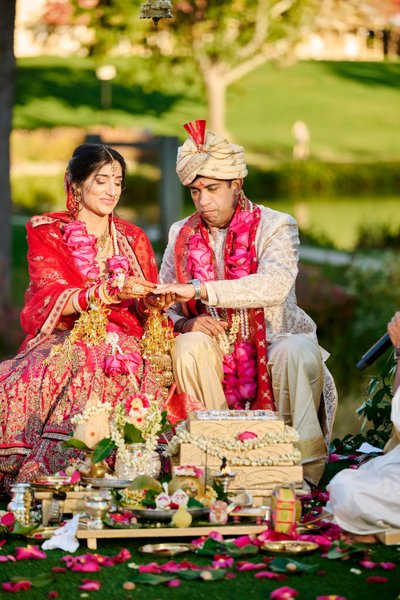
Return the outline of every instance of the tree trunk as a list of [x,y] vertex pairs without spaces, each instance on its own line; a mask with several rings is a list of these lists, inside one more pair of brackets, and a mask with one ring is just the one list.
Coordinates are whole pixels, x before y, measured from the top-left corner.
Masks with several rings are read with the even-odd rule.
[[0,62],[1,66],[0,73],[0,209],[1,213],[0,224],[0,306],[8,306],[10,299],[10,280],[11,212],[10,160],[10,137],[12,122],[12,112],[14,100],[16,66],[13,46],[14,40],[15,15],[16,9],[16,0],[0,0]]
[[223,75],[215,69],[210,68],[204,78],[206,86],[208,105],[208,128],[217,133],[224,134],[226,131],[225,126],[226,104],[226,91],[227,87]]

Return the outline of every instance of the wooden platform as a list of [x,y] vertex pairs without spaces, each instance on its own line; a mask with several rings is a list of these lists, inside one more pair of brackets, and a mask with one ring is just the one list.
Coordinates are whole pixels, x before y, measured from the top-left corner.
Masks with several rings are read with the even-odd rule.
[[384,532],[377,534],[376,536],[379,540],[381,542],[386,545],[400,545],[400,529],[389,529]]
[[140,539],[149,540],[165,538],[187,537],[194,538],[206,536],[212,531],[216,531],[225,536],[238,536],[243,535],[258,534],[266,530],[267,525],[241,524],[237,525],[231,524],[224,526],[220,526],[211,524],[203,526],[196,526],[185,528],[172,528],[172,527],[128,529],[115,529],[107,528],[99,530],[87,530],[81,529],[77,531],[76,537],[80,540],[86,540],[88,548],[95,550],[97,549],[97,539]]

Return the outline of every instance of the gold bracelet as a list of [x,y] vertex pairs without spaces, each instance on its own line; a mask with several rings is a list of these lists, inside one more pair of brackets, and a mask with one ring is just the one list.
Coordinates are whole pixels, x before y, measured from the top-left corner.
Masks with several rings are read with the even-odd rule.
[[106,288],[106,282],[104,282],[98,286],[98,294],[101,301],[105,304],[112,304],[117,303],[122,301],[117,297],[118,296],[113,297],[109,294]]
[[82,290],[78,289],[70,296],[73,309],[75,313],[82,313],[83,311],[79,303],[79,295],[81,291]]

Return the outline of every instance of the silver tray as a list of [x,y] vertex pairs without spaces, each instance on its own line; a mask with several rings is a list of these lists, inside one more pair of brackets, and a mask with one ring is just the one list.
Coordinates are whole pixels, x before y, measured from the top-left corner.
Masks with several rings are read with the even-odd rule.
[[82,482],[85,484],[90,484],[94,487],[99,488],[111,488],[120,489],[128,487],[132,482],[132,480],[125,480],[109,478],[100,478],[82,477]]
[[[128,508],[130,506],[124,503],[123,507],[129,510],[137,517],[146,519],[159,521],[163,521],[171,519],[173,515],[178,511],[176,510],[147,509]],[[191,516],[195,518],[204,516],[208,516],[209,512],[209,508],[204,507],[202,508],[191,508],[186,509]]]

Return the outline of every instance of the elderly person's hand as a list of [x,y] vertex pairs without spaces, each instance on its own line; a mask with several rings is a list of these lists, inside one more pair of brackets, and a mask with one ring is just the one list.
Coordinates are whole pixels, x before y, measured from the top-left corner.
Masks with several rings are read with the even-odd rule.
[[123,287],[118,294],[119,299],[124,300],[138,298],[142,298],[146,296],[153,290],[156,288],[156,284],[155,284],[144,279],[136,278],[132,276],[129,276],[125,279]]
[[393,345],[397,348],[398,347],[400,347],[400,311],[397,311],[391,320],[388,324],[388,332]]

